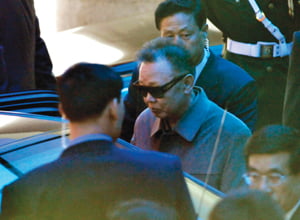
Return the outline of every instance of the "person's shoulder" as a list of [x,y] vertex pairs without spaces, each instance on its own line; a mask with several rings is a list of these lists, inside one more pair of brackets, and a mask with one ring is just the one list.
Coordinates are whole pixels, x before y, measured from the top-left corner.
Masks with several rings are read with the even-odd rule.
[[141,112],[138,116],[136,120],[136,122],[137,124],[142,123],[153,124],[156,119],[157,119],[154,115],[149,108],[147,108]]
[[232,83],[236,82],[243,83],[247,83],[254,80],[246,71],[234,63],[221,57],[222,56],[215,55],[212,51],[211,54],[207,64],[207,67],[203,70],[206,70],[207,74],[211,76],[212,75],[222,78],[226,80],[226,79]]
[[168,169],[177,167],[178,169],[181,165],[178,156],[160,152],[155,151],[143,150],[136,150],[138,151],[132,150],[122,149],[118,148],[119,152],[120,160],[122,159],[124,162],[133,163],[137,164],[141,166],[147,166],[159,168],[159,167]]
[[[172,162],[179,160],[178,156],[166,153],[154,151],[144,150],[131,150],[120,148],[117,149],[125,156],[132,158],[136,158],[138,160],[142,160],[140,161],[148,162],[151,160],[163,160],[167,161]],[[145,161],[144,160],[146,158],[148,159]]]
[[143,110],[138,117],[154,117],[154,115],[152,114],[150,109],[148,108],[147,108]]
[[224,122],[222,129],[222,136],[226,138],[224,139],[230,139],[231,141],[236,140],[234,141],[239,141],[240,143],[244,143],[251,135],[252,133],[249,127],[241,120],[234,115],[229,112],[226,112],[226,114]]
[[26,192],[34,191],[38,189],[44,185],[48,185],[46,184],[50,182],[51,178],[52,180],[57,179],[56,175],[58,171],[61,172],[62,170],[58,167],[57,166],[57,160],[54,161],[46,164],[36,168],[32,170],[20,177],[16,180],[8,185],[7,185],[3,188],[7,191],[13,191],[14,193],[18,193],[18,190],[25,193]]
[[223,133],[237,133],[249,136],[251,135],[251,131],[245,123],[240,119],[233,114],[223,109],[213,102],[209,100],[210,117],[210,121],[218,122],[219,123],[214,123],[220,127],[221,125]]
[[226,112],[227,116],[226,114],[225,122],[226,121],[228,125],[227,125],[229,129],[235,133],[237,132],[241,134],[243,134],[249,136],[251,135],[251,131],[245,123],[240,119],[231,113],[230,112]]

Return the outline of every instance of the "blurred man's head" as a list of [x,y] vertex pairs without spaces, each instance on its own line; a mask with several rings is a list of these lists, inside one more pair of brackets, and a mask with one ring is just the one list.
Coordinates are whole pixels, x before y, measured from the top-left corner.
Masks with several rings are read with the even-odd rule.
[[109,135],[114,136],[118,135],[123,116],[123,106],[121,98],[121,91],[123,84],[121,77],[111,69],[106,66],[98,64],[78,63],[69,68],[58,80],[58,91],[60,98],[60,108],[63,116],[64,116],[73,124],[80,124],[80,126],[94,124],[96,126],[100,118],[104,119],[100,122],[111,123],[111,130]]
[[139,80],[134,84],[144,97],[144,101],[156,117],[163,118],[167,118],[174,121],[178,120],[183,114],[189,106],[194,80],[193,76],[194,72],[194,68],[191,62],[190,53],[182,46],[175,44],[170,40],[166,38],[157,38],[147,43],[142,50],[138,53],[139,69]]
[[194,65],[196,65],[200,63],[203,57],[205,42],[207,38],[207,31],[208,27],[206,23],[206,14],[203,6],[199,0],[187,0],[185,1],[167,0],[159,4],[155,12],[155,23],[158,30],[160,31],[161,37],[165,37],[170,38],[176,43],[178,42],[183,43],[186,48],[191,54]]
[[178,219],[176,211],[174,208],[160,202],[143,199],[133,199],[126,201],[122,201],[116,204],[107,214],[107,220],[162,220],[174,220]]
[[276,200],[277,200],[285,211],[289,211],[296,203],[300,198],[300,135],[298,130],[288,127],[280,125],[271,125],[265,127],[260,130],[256,131],[248,141],[246,145],[246,158],[248,170],[244,177],[250,188],[262,190],[268,193]]
[[209,216],[209,220],[270,220],[284,220],[284,215],[283,211],[277,202],[276,202],[266,193],[261,191],[255,190],[251,190],[249,191],[239,191],[232,193],[228,195],[217,203],[211,211]]

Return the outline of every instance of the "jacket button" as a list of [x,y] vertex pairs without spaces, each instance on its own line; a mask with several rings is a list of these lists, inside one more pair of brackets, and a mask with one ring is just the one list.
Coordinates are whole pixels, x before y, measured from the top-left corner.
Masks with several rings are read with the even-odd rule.
[[274,4],[273,3],[269,3],[268,6],[269,9],[273,9],[274,8]]
[[273,71],[273,70],[272,66],[267,66],[266,69],[268,73],[269,71],[269,73]]

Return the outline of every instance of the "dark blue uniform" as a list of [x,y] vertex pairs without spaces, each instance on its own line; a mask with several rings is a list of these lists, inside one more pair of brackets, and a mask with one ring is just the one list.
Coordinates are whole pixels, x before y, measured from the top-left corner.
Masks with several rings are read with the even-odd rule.
[[289,126],[296,127],[294,128],[300,129],[300,110],[299,112],[300,106],[300,31],[296,32],[295,31],[294,40],[294,44],[292,52],[290,59],[290,64],[288,74],[286,90],[285,97],[285,101],[283,113],[283,123]]
[[[282,57],[276,57],[260,58],[240,55],[227,51],[225,46],[224,57],[237,64],[247,71],[257,82],[258,88],[258,117],[257,128],[261,127],[267,124],[280,123],[282,114],[283,103],[286,81],[288,65],[288,56]],[[278,42],[276,38],[265,28],[263,24],[256,20],[254,11],[247,0],[203,0],[207,9],[207,15],[210,21],[222,31],[225,39],[229,38],[235,41],[246,43],[255,44],[259,41],[268,42]],[[257,4],[271,22],[278,27],[285,37],[287,42],[291,42],[292,38],[293,32],[300,29],[300,1],[293,0],[293,13],[289,13],[288,0],[256,0]]]

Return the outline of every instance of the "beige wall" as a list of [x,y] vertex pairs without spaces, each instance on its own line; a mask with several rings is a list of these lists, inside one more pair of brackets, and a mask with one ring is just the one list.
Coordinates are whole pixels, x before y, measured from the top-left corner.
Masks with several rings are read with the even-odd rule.
[[137,15],[151,12],[152,14],[156,7],[162,0],[56,0],[57,8],[57,30],[60,31],[75,27],[80,26],[102,22],[109,21],[112,19],[125,18],[133,14]]

